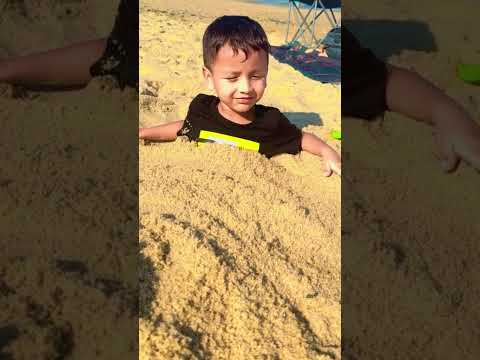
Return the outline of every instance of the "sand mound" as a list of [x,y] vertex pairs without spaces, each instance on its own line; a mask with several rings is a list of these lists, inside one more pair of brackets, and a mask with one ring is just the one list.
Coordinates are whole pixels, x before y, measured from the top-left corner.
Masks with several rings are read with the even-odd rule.
[[338,202],[326,203],[336,195],[332,189],[312,191],[311,186],[281,166],[259,155],[213,145],[200,149],[188,143],[140,147],[140,164],[141,222],[140,239],[143,259],[141,269],[141,315],[140,330],[142,358],[174,358],[191,355],[212,356],[217,359],[238,359],[263,355],[288,359],[339,358],[340,308]]

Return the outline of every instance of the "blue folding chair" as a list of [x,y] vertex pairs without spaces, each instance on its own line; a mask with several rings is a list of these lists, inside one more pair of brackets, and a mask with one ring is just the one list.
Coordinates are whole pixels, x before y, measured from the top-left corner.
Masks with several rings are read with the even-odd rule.
[[[287,30],[285,42],[288,44],[298,41],[303,37],[305,44],[309,44],[304,35],[307,30],[311,35],[310,45],[316,48],[322,45],[322,40],[317,39],[315,32],[316,22],[319,17],[325,14],[329,22],[333,29],[341,28],[333,10],[341,9],[341,0],[289,0],[289,10],[287,26]],[[296,19],[297,29],[292,39],[289,42],[288,37],[291,23],[293,25],[291,17],[292,11]],[[300,4],[304,4],[308,9],[305,17],[299,7]]]

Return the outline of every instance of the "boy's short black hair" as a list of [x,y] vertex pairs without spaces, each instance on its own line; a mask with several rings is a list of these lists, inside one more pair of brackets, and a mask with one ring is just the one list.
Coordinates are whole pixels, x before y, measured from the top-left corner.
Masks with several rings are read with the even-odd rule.
[[269,53],[271,49],[265,32],[259,23],[246,16],[223,16],[218,18],[209,25],[206,30],[203,37],[203,55],[204,65],[210,70],[217,54],[221,47],[228,44],[232,47],[235,55],[238,54],[238,50],[242,50],[248,59],[250,48],[256,51],[262,49]]

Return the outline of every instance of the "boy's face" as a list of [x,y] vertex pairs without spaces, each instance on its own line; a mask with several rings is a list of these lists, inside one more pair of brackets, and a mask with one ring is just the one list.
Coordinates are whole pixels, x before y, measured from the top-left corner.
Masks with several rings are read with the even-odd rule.
[[250,50],[249,55],[247,60],[245,53],[241,50],[235,55],[232,48],[228,45],[224,45],[218,52],[212,67],[212,72],[204,67],[203,73],[210,89],[215,91],[222,105],[229,110],[239,114],[246,114],[261,98],[267,85],[268,61],[268,54],[262,49],[259,51]]

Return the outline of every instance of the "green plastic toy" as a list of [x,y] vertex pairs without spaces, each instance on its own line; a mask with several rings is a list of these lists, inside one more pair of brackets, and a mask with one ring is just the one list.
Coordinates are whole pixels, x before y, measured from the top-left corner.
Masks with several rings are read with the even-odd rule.
[[464,81],[471,84],[480,85],[480,64],[459,64],[457,68],[457,73],[459,78]]
[[341,131],[339,130],[332,130],[331,133],[332,138],[337,140],[341,140],[342,136],[341,138]]

